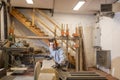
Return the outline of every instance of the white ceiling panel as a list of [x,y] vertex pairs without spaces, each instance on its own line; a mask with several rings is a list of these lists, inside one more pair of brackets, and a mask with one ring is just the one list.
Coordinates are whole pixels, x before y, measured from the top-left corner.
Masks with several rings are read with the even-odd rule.
[[11,0],[11,2],[12,6],[21,7],[30,7],[43,8],[53,8],[53,0],[33,0],[34,4],[28,4],[27,5],[26,0]]
[[76,5],[79,0],[33,0],[34,4],[33,5],[29,4],[27,4],[25,0],[11,0],[11,4],[12,6],[21,7],[29,7],[42,8],[53,9],[53,4],[54,6],[54,12],[63,13],[70,13],[85,14],[92,14],[98,11],[100,11],[100,5],[103,4],[112,3],[118,0],[85,0],[86,2],[80,9],[79,11],[74,11],[72,10],[75,5]]

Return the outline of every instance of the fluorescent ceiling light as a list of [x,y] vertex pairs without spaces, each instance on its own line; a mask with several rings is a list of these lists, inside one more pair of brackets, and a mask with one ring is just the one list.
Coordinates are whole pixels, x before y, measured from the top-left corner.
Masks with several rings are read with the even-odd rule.
[[73,10],[79,10],[79,8],[86,2],[84,1],[79,1],[75,7],[74,6]]
[[33,0],[27,0],[25,1],[29,4],[33,4]]
[[120,0],[116,1],[120,3]]

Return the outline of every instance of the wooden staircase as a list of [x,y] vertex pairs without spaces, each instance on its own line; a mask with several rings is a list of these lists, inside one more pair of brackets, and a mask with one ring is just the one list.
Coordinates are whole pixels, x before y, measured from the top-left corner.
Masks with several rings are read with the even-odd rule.
[[[44,18],[54,25],[56,29],[60,32],[61,32],[61,26],[60,26],[53,20],[47,15],[45,13],[38,9],[36,9],[36,12],[43,16]],[[76,50],[71,46],[68,44],[68,47],[74,51]],[[57,37],[60,35],[56,34],[56,38]],[[63,42],[66,44],[66,42],[64,40]],[[53,32],[50,30],[53,34],[55,32]]]
[[[22,13],[17,10],[18,9],[13,8],[10,13],[12,16],[13,16],[27,28],[35,34],[40,37],[47,36],[49,35],[46,35],[43,31],[42,32],[40,28],[35,25],[32,25],[32,21],[28,20]],[[44,42],[48,44],[48,40],[44,40]]]

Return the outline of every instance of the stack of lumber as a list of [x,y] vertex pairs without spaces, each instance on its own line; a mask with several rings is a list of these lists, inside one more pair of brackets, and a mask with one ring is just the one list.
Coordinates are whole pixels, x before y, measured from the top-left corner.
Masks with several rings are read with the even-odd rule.
[[[43,60],[43,62],[42,62],[42,67],[40,68],[40,67],[38,67],[39,70],[36,69],[38,65],[40,65],[40,64],[37,65],[37,63],[35,69],[36,71],[34,73],[37,73],[34,75],[35,78],[34,78],[34,80],[58,80],[58,74],[55,68],[55,69],[52,66],[55,65],[55,62],[53,60]],[[40,71],[39,71],[40,70]]]

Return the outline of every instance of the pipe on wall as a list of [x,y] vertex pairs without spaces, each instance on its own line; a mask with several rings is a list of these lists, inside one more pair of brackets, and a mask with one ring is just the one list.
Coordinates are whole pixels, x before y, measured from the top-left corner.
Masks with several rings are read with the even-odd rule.
[[8,37],[8,33],[7,20],[7,8],[5,2],[2,1],[3,6],[4,10],[3,8],[4,12],[3,17],[4,19],[4,23],[3,21],[4,25],[4,38],[7,39]]

